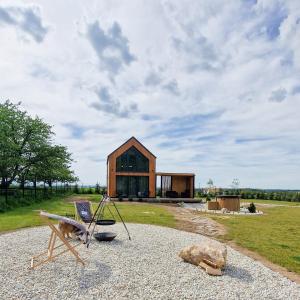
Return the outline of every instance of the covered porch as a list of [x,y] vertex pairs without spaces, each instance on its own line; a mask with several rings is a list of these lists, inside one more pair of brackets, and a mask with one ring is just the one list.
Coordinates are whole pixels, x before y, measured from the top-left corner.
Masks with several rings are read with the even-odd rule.
[[191,173],[174,173],[158,172],[156,174],[156,178],[160,178],[160,197],[165,198],[194,198],[194,190],[195,174]]

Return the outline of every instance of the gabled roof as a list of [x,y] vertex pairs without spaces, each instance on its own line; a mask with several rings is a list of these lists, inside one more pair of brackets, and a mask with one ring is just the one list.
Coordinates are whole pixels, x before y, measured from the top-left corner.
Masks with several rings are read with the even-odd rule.
[[114,153],[125,145],[132,140],[134,140],[136,142],[142,147],[151,155],[155,158],[157,157],[150,151],[140,142],[133,136],[130,138],[120,146],[112,152],[107,156],[107,159]]

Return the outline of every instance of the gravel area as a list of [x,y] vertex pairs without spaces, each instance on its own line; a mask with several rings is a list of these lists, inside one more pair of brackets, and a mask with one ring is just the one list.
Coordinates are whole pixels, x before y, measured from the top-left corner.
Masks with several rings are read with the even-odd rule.
[[208,210],[207,208],[207,204],[205,203],[184,203],[183,206],[184,208],[194,210],[201,212],[207,213],[218,214],[230,214],[234,215],[251,216],[262,215],[263,213],[262,211],[256,210],[256,212],[254,213],[250,213],[247,208],[245,204],[242,203],[242,205],[240,209],[240,211],[229,211],[225,213],[221,210]]
[[66,254],[58,258],[52,263],[47,264],[35,270],[28,270],[30,257],[46,248],[50,230],[45,227],[37,227],[6,234],[0,236],[0,299],[223,299],[300,299],[300,286],[265,267],[260,263],[251,259],[228,247],[228,265],[222,277],[211,277],[198,267],[182,262],[178,255],[179,250],[185,246],[208,239],[201,235],[155,226],[147,225],[127,224],[133,239],[129,241],[121,224],[117,224],[107,230],[119,233],[116,240],[110,243],[93,241],[88,249],[80,246],[79,250],[86,263],[86,268],[76,264],[73,256]]

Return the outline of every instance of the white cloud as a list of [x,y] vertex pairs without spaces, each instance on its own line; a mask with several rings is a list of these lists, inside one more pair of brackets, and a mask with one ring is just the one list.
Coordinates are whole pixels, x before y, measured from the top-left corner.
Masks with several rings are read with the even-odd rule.
[[102,64],[104,69],[106,69],[113,74],[117,74],[119,72],[123,65],[128,65],[136,59],[130,52],[128,44],[128,39],[122,34],[122,30],[119,24],[115,21],[105,34],[104,30],[100,26],[99,22],[96,21],[88,25],[87,36],[98,56],[100,61]]
[[1,7],[0,5],[0,25],[12,26],[26,34],[32,37],[35,41],[39,43],[43,41],[48,29],[43,25],[41,20],[39,6],[32,7],[28,6],[28,7],[13,6]]
[[[74,154],[76,172],[84,183],[106,182],[106,156],[133,134],[158,157],[157,168],[162,171],[196,172],[196,183],[205,184],[210,176],[218,186],[229,186],[233,178],[239,178],[242,186],[297,188],[300,178],[299,119],[298,112],[300,108],[299,78],[300,64],[300,1],[175,1],[111,1],[107,2],[78,0],[72,2],[72,6],[60,1],[34,0],[30,6],[21,1],[1,1],[0,20],[0,80],[1,99],[21,100],[24,108],[33,114],[37,114],[54,126],[57,142],[67,145]],[[30,10],[34,15],[29,23],[25,21]]]
[[287,93],[286,89],[282,88],[280,88],[276,90],[273,90],[270,97],[269,98],[270,101],[275,102],[280,102],[284,101],[287,95]]

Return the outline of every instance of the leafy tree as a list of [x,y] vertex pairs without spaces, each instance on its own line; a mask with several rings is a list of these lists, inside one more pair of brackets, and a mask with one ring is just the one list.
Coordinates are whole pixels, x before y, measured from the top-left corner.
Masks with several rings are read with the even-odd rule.
[[50,187],[53,181],[72,182],[77,180],[70,168],[71,161],[71,155],[64,146],[52,145],[52,138],[54,134],[51,129],[51,126],[47,124],[41,119],[37,117],[32,117],[20,109],[20,103],[16,104],[7,101],[2,104],[0,102],[0,180],[1,178],[0,188],[7,188],[15,181],[20,182],[21,186],[24,185],[26,180],[33,182],[35,186],[37,181],[47,182]]
[[78,180],[70,169],[70,165],[72,161],[71,154],[67,151],[66,147],[54,145],[48,145],[40,152],[40,160],[30,168],[28,176],[34,181],[42,181],[46,183],[52,188],[53,181],[66,182],[74,182]]

